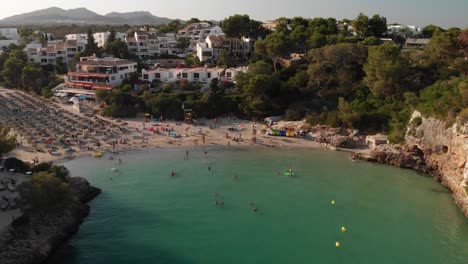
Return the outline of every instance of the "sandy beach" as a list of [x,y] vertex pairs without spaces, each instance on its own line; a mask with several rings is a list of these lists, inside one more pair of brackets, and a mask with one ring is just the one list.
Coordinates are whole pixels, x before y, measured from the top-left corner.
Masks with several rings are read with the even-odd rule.
[[[234,117],[222,117],[215,119],[200,119],[194,124],[189,124],[168,120],[156,122],[142,118],[128,118],[118,119],[108,118],[87,113],[78,113],[72,106],[19,91],[0,88],[0,122],[12,128],[11,132],[17,136],[17,148],[4,157],[15,157],[31,164],[45,162],[57,162],[78,157],[92,156],[97,153],[102,153],[102,158],[124,159],[125,151],[134,150],[179,147],[210,146],[223,146],[227,148],[241,147],[294,148],[325,148],[324,144],[316,142],[312,133],[307,137],[284,137],[267,135],[262,131],[265,127],[262,123],[245,120],[240,120]],[[6,211],[0,211],[0,230],[12,222],[12,215],[19,216],[19,209],[10,209]],[[272,126],[278,128],[284,127],[292,128],[296,131],[311,129],[303,122],[279,122]],[[25,175],[5,173],[0,177],[6,181],[12,177],[19,179],[16,184],[26,179]],[[16,197],[18,192],[11,192],[7,190],[6,197]],[[323,131],[316,131],[318,136]]]
[[[324,147],[320,143],[300,137],[288,137],[270,136],[260,132],[265,126],[261,123],[237,119],[233,117],[222,117],[215,119],[201,119],[197,120],[198,125],[166,120],[162,122],[145,122],[144,118],[134,118],[114,119],[91,115],[78,114],[73,107],[20,92],[0,89],[0,96],[18,101],[25,97],[25,102],[21,102],[16,106],[21,114],[10,112],[16,107],[12,105],[3,106],[4,111],[0,116],[0,122],[11,127],[13,133],[17,135],[18,147],[6,157],[15,157],[27,162],[36,159],[40,162],[57,161],[76,157],[89,156],[95,153],[118,152],[129,150],[178,146],[178,147],[203,145],[208,146],[222,146],[231,147],[240,146],[263,147],[302,147],[317,148]],[[293,128],[298,131],[309,126],[301,122],[280,122],[274,126]],[[27,103],[36,100],[36,105]]]

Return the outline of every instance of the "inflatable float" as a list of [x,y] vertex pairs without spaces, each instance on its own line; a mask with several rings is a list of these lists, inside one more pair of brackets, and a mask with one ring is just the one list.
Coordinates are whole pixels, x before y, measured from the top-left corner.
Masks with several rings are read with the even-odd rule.
[[97,153],[92,154],[93,157],[98,158],[102,157],[103,154],[99,152]]

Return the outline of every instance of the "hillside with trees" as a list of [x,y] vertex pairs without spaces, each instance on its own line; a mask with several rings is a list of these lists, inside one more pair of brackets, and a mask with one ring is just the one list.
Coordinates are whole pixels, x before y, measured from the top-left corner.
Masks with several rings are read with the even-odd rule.
[[[387,19],[379,15],[367,16],[360,13],[356,19],[338,21],[333,18],[278,18],[274,32],[264,29],[258,21],[251,20],[248,15],[233,15],[222,21],[221,26],[229,37],[256,37],[255,51],[248,64],[250,72],[238,74],[234,85],[217,80],[212,82],[209,89],[201,92],[197,83],[176,82],[164,84],[155,82],[142,85],[138,92],[133,92],[132,85],[136,80],[126,80],[121,88],[110,92],[98,91],[96,95],[104,104],[103,114],[116,117],[123,116],[134,116],[139,112],[176,119],[183,119],[182,104],[194,110],[195,117],[212,117],[232,113],[245,118],[284,115],[287,120],[305,119],[312,124],[339,126],[371,132],[383,132],[388,134],[391,141],[398,142],[403,140],[407,122],[413,110],[418,109],[425,115],[456,122],[459,115],[462,122],[466,122],[467,116],[468,88],[467,29],[451,28],[446,30],[431,24],[413,37],[431,37],[429,44],[424,49],[404,49],[398,44],[403,35],[386,33]],[[37,93],[48,94],[44,87],[54,82],[42,69],[28,63],[22,51],[15,47],[0,55],[0,81],[8,86],[26,89]],[[126,43],[112,39],[103,49],[96,46],[90,41],[84,55],[92,53],[100,54],[106,52],[123,58],[134,59],[126,50]],[[200,20],[194,18],[186,23],[175,21],[157,27],[163,32],[175,32],[188,23]],[[187,56],[186,62],[191,65],[201,65],[194,57]],[[226,53],[220,65],[230,65],[234,64],[229,58]],[[383,41],[382,37],[394,39],[394,43]],[[292,53],[300,55],[298,59],[290,60]]]

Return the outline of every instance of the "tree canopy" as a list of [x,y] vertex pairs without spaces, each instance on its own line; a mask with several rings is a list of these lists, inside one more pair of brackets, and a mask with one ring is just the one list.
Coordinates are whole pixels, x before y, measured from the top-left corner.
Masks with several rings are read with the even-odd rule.
[[258,21],[253,20],[252,21],[248,15],[244,15],[236,14],[225,19],[222,24],[222,29],[225,34],[230,37],[234,37],[238,38],[245,37],[250,37],[257,38],[259,37],[264,38],[267,34],[269,31],[262,27],[262,23]]
[[0,123],[0,157],[4,154],[9,152],[13,150],[15,148],[16,144],[16,138],[14,135],[10,135],[10,128]]
[[381,37],[387,30],[387,21],[385,17],[377,15],[373,15],[371,18],[361,13],[352,23],[353,26],[358,36],[363,37],[363,38],[372,36],[377,37]]
[[364,66],[364,70],[366,74],[364,81],[369,87],[373,94],[377,96],[390,96],[402,94],[406,82],[409,65],[408,61],[401,56],[399,47],[388,43],[386,43],[381,46],[374,46],[369,48],[368,62]]

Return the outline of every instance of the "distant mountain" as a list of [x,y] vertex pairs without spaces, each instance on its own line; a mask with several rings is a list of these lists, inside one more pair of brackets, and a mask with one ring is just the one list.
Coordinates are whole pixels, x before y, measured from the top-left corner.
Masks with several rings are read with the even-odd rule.
[[172,19],[161,17],[157,17],[146,11],[122,13],[113,12],[103,16],[84,8],[79,8],[66,10],[55,7],[45,9],[31,12],[12,16],[0,20],[0,25],[18,25],[39,24],[43,25],[64,24],[127,24],[131,25],[140,24],[152,24],[154,25],[168,23],[172,21]]
[[105,17],[117,19],[124,19],[128,21],[127,25],[128,24],[166,24],[172,21],[172,19],[162,17],[158,17],[151,14],[150,12],[146,11],[138,11],[134,12],[128,12],[124,13],[112,12],[108,14],[105,15]]

